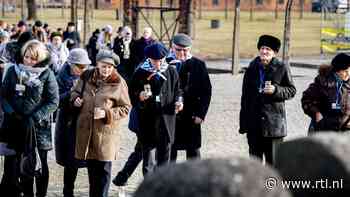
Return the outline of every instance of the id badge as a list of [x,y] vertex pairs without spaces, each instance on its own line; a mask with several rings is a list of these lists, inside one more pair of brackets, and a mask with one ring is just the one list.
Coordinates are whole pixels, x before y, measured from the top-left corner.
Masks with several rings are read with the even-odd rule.
[[336,103],[332,103],[332,109],[341,109],[341,106],[340,105]]
[[160,96],[158,94],[155,98],[156,103],[157,102],[160,102]]
[[24,92],[26,88],[25,85],[20,84],[16,84],[15,89],[16,91],[20,92]]

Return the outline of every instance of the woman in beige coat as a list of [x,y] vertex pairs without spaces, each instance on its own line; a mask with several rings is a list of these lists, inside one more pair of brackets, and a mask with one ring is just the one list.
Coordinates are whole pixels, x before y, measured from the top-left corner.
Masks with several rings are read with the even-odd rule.
[[89,181],[90,187],[89,196],[96,196],[107,197],[111,175],[111,161],[116,160],[117,156],[118,145],[120,144],[119,125],[122,118],[127,117],[129,110],[131,106],[126,83],[122,77],[117,72],[114,67],[119,64],[119,57],[111,51],[101,50],[97,55],[97,64],[95,68],[85,71],[72,92],[71,99],[72,105],[80,109],[80,113],[77,122],[76,144],[75,157],[78,159],[87,160]]

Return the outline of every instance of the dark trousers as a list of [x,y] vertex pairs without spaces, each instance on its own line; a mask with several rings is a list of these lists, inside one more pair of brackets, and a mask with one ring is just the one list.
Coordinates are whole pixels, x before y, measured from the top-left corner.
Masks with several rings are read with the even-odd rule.
[[263,161],[263,156],[265,156],[265,162],[269,163],[270,165],[274,166],[275,162],[275,152],[278,145],[283,142],[283,137],[274,138],[268,137],[264,137],[260,134],[257,134],[252,132],[248,132],[247,135],[248,142],[249,148],[249,154],[258,158]]
[[148,173],[153,172],[156,168],[158,166],[165,165],[163,164],[168,164],[170,161],[171,146],[168,134],[163,121],[162,122],[162,118],[158,118],[155,125],[157,125],[156,130],[155,140],[155,144],[153,145],[142,145],[143,167],[143,174],[145,175]]
[[108,197],[108,192],[111,180],[111,169],[112,163],[113,162],[109,161],[88,160],[87,163],[88,168],[89,186],[89,197]]
[[[199,148],[197,149],[188,149],[184,150],[186,151],[186,159],[188,160],[193,159],[197,159],[201,158],[200,150]],[[178,150],[174,148],[172,148],[171,151],[171,161],[174,161],[174,163],[177,159],[177,154]]]
[[134,153],[133,151],[129,156],[128,159],[123,168],[119,173],[126,175],[128,177],[130,177],[133,173],[139,164],[142,160],[142,149],[141,144],[138,139],[134,149]]
[[30,178],[21,176],[21,184],[24,196],[25,197],[33,197],[34,195],[33,187],[34,183],[34,179],[35,179],[36,189],[36,197],[44,197],[47,195],[47,191],[49,179],[49,170],[47,160],[47,155],[48,151],[46,150],[40,150],[39,148],[39,155],[41,160],[42,168],[42,173],[34,178]]
[[18,156],[15,155],[11,156],[5,156],[4,159],[4,169],[2,178],[0,186],[0,192],[1,196],[10,196],[17,197],[21,196],[21,192],[19,184],[19,170],[17,162],[17,157]]
[[65,167],[64,168],[64,180],[63,193],[64,197],[74,197],[74,184],[77,176],[78,170],[78,168],[73,166],[67,166]]

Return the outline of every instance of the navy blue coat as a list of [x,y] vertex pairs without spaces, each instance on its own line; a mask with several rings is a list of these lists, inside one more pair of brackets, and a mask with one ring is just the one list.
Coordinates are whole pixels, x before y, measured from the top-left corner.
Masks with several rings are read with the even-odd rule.
[[74,158],[75,150],[76,128],[76,120],[79,112],[71,106],[70,102],[70,96],[72,87],[79,78],[79,76],[75,76],[71,73],[71,69],[70,65],[66,63],[58,74],[57,79],[58,84],[59,88],[60,102],[58,113],[57,121],[55,131],[55,148],[56,162],[63,166],[85,167],[85,163],[83,161],[79,161]]

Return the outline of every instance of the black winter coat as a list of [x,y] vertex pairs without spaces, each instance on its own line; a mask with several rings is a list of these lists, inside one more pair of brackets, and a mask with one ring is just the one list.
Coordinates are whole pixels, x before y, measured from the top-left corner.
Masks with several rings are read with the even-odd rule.
[[[157,142],[155,123],[157,121],[163,121],[164,124],[160,124],[166,128],[162,128],[167,131],[169,142],[173,143],[174,139],[175,129],[175,123],[176,119],[175,112],[175,103],[178,97],[181,96],[181,92],[179,88],[179,80],[177,71],[173,67],[169,67],[166,71],[162,73],[167,79],[166,81],[162,79],[158,80],[154,79],[147,80],[151,73],[142,69],[137,69],[132,78],[129,89],[129,93],[131,100],[133,106],[136,107],[139,118],[139,131],[138,136],[141,143],[145,146],[155,146]],[[144,84],[150,84],[153,95],[150,98],[143,102],[139,101],[139,96],[140,92],[144,90]],[[160,95],[160,105],[156,100],[156,95]]]
[[[244,133],[248,132],[255,133],[264,137],[285,137],[287,134],[287,128],[285,106],[285,101],[294,97],[296,93],[296,89],[293,82],[290,70],[290,68],[285,65],[276,58],[272,59],[270,64],[264,69],[265,81],[271,81],[271,84],[275,86],[275,92],[271,95],[266,95],[259,92],[260,82],[260,77],[259,70],[262,66],[259,57],[256,57],[250,64],[244,76],[243,83],[241,100],[240,121],[240,133]],[[260,134],[256,132],[263,132]]]
[[135,45],[135,40],[131,40],[130,45],[129,43],[130,57],[127,59],[125,59],[124,56],[124,48],[123,39],[119,38],[115,38],[113,46],[113,51],[118,55],[120,59],[120,64],[117,66],[118,74],[119,72],[129,85],[129,80],[130,80],[135,70],[139,63],[135,53],[136,52]]
[[206,66],[204,62],[194,57],[184,62],[179,72],[181,88],[183,91],[184,102],[184,106],[183,111],[179,112],[177,116],[176,129],[174,148],[179,150],[186,149],[195,149],[201,147],[201,124],[195,124],[192,117],[196,116],[204,120],[205,118],[210,104],[212,92],[212,88],[210,80]]
[[[304,92],[301,100],[303,109],[305,113],[312,119],[311,123],[312,129],[311,131],[330,130],[336,131],[344,129],[349,130],[350,126],[346,126],[346,122],[350,117],[350,85],[349,81],[343,83],[341,90],[341,95],[339,99],[340,106],[339,110],[331,106],[336,103],[337,97],[337,81],[335,76],[335,72],[333,71],[331,66],[321,66],[319,70],[319,75],[315,79]],[[320,112],[324,118],[321,121],[317,122],[314,121],[316,112]]]
[[38,148],[44,150],[48,150],[52,149],[52,137],[51,133],[52,115],[57,108],[59,103],[58,86],[53,72],[49,69],[44,70],[39,77],[41,84],[31,87],[27,85],[22,97],[16,91],[16,85],[19,81],[14,66],[11,66],[8,70],[1,88],[1,92],[3,99],[2,105],[5,112],[2,134],[6,142],[8,142],[8,146],[13,148],[18,152],[23,151],[24,143],[24,138],[23,131],[26,126],[27,120],[29,117],[34,121],[36,129]]

